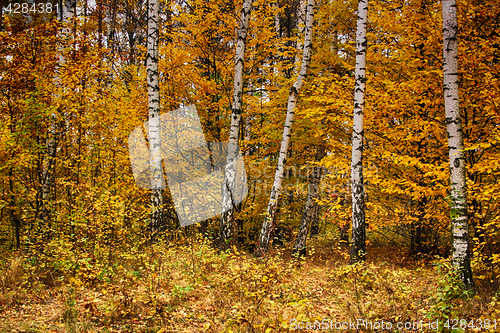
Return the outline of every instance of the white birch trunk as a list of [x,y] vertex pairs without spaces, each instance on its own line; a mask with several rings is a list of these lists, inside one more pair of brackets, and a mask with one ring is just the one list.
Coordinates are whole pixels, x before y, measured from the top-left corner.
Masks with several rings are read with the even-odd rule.
[[[50,194],[50,189],[54,182],[53,166],[54,167],[57,146],[58,134],[58,124],[59,122],[57,113],[52,113],[50,116],[51,122],[48,132],[46,143],[47,149],[46,156],[43,163],[41,179],[41,194],[39,222],[39,226],[43,234],[49,230],[43,230],[49,227],[50,229],[49,220],[48,202]],[[76,0],[67,0],[63,2],[62,11],[62,21],[65,27],[60,31],[63,38],[71,35],[72,31],[70,21],[75,17],[76,4]],[[66,58],[63,52],[64,46],[59,47],[58,61],[55,69],[55,73],[53,81],[56,91],[62,86],[60,75],[60,71],[66,62]],[[61,98],[57,92],[54,95],[55,99]]]
[[311,57],[313,30],[314,12],[315,0],[308,0],[307,7],[303,52],[301,68],[296,81],[290,90],[288,101],[286,118],[278,161],[278,165],[276,169],[274,180],[266,213],[264,219],[259,238],[259,242],[255,251],[256,256],[263,256],[267,251],[275,218],[279,196],[282,190],[282,184],[287,156],[290,143],[291,135],[294,119],[294,111],[299,93],[303,86],[308,72]]
[[278,41],[281,36],[281,29],[280,18],[279,7],[279,3],[277,0],[274,4],[274,5],[276,9],[276,13],[274,18],[274,22],[276,35],[276,41]]
[[[297,9],[297,28],[299,32],[298,35],[299,35],[297,45],[297,49],[299,50],[303,50],[303,47],[302,38],[305,27],[304,25],[305,23],[307,7],[307,1],[305,0],[299,0],[299,5]],[[296,56],[295,62],[298,67],[298,62],[300,61],[300,57]]]
[[468,228],[465,160],[463,150],[463,135],[461,124],[459,105],[458,42],[458,31],[456,7],[456,0],[443,0],[442,4],[443,26],[443,63],[445,116],[448,136],[450,167],[451,199],[451,215],[453,251],[452,256],[453,266],[460,274],[461,280],[467,288],[474,288],[474,284],[470,262],[470,256]]
[[240,132],[239,132],[241,120],[243,93],[243,76],[245,49],[247,33],[252,5],[252,0],[245,0],[241,12],[239,28],[237,34],[237,39],[235,59],[235,68],[233,92],[233,102],[231,118],[231,124],[228,145],[227,159],[225,169],[225,176],[224,185],[222,193],[222,211],[219,230],[220,234],[219,239],[219,248],[225,248],[233,233],[233,225],[234,219],[233,212],[234,204],[233,195],[236,179],[236,161],[238,149],[238,144]]
[[351,175],[352,199],[352,241],[350,257],[352,263],[364,260],[366,251],[365,238],[366,238],[365,229],[364,191],[363,174],[363,161],[364,115],[365,97],[366,75],[366,54],[367,40],[366,36],[368,13],[368,0],[359,0],[358,7],[356,42],[356,56],[355,83],[353,121],[352,146]]
[[160,104],[158,62],[158,49],[159,29],[158,25],[159,15],[159,0],[149,0],[148,5],[148,25],[147,48],[147,77],[149,132],[150,165],[151,169],[151,219],[150,221],[151,241],[154,242],[162,228],[163,204],[163,197],[162,192],[163,184],[163,174],[161,158],[160,121]]

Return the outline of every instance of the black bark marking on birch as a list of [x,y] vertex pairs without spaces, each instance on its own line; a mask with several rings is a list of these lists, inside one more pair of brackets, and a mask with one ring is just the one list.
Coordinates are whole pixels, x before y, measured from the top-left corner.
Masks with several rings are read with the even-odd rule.
[[443,28],[443,91],[448,142],[450,163],[450,178],[452,202],[450,211],[452,223],[453,247],[453,267],[459,274],[462,281],[466,287],[473,289],[474,285],[470,263],[470,248],[468,242],[468,230],[466,177],[465,163],[459,162],[463,158],[463,133],[461,129],[461,121],[459,107],[458,54],[458,29],[456,13],[456,0],[442,0]]

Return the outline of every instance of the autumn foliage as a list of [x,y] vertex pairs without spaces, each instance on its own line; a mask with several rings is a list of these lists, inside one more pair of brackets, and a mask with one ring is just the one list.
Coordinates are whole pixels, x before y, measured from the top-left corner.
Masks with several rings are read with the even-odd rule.
[[[146,72],[147,7],[145,0],[77,2],[76,17],[65,23],[54,17],[32,21],[3,12],[0,34],[0,329],[40,332],[123,332],[289,332],[292,319],[310,321],[327,319],[342,321],[356,318],[427,322],[440,318],[497,319],[500,276],[500,100],[500,8],[494,0],[458,0],[460,104],[464,136],[472,268],[477,287],[475,296],[466,292],[448,271],[451,247],[449,166],[443,95],[441,2],[429,0],[371,0],[369,11],[364,146],[365,209],[367,228],[367,264],[347,265],[347,249],[340,240],[351,220],[350,171],[357,1],[343,0],[317,2],[310,69],[297,103],[292,135],[269,253],[261,259],[253,257],[272,186],[285,120],[287,99],[303,53],[298,50],[303,40],[299,0],[254,1],[246,43],[240,146],[247,171],[248,197],[234,210],[235,235],[228,250],[217,250],[220,216],[181,229],[168,188],[163,191],[163,225],[160,239],[154,245],[150,240],[150,191],[136,186],[128,153],[128,134],[148,119]],[[195,103],[207,141],[228,142],[234,72],[235,34],[243,1],[165,0],[160,3],[159,77],[161,113]],[[306,258],[291,256],[314,167],[322,168],[315,217],[318,235],[309,235]],[[53,124],[56,146],[48,204],[48,223],[42,223],[42,176]],[[316,158],[320,146],[327,152],[321,160]],[[60,54],[67,60],[60,67]]]

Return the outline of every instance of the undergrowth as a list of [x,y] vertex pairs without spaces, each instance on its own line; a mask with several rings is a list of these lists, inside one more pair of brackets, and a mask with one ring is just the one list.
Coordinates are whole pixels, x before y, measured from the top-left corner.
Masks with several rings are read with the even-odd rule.
[[[406,266],[390,260],[370,260],[365,264],[347,265],[348,249],[340,247],[318,248],[313,241],[307,259],[293,259],[286,250],[275,249],[264,258],[256,258],[235,248],[222,252],[215,250],[209,241],[197,236],[172,244],[157,244],[129,253],[114,255],[113,261],[92,264],[91,254],[72,257],[44,256],[44,263],[27,256],[19,256],[3,262],[0,283],[0,332],[20,331],[31,332],[288,332],[301,325],[309,325],[310,331],[359,332],[351,327],[344,329],[337,324],[362,320],[373,323],[421,323],[417,330],[388,330],[395,332],[436,332],[429,324],[439,320],[441,332],[453,332],[443,326],[447,319],[495,319],[499,313],[496,295],[473,295],[463,291],[448,269],[445,261],[436,261],[436,266],[416,261]],[[366,332],[381,331],[374,328],[360,328]]]

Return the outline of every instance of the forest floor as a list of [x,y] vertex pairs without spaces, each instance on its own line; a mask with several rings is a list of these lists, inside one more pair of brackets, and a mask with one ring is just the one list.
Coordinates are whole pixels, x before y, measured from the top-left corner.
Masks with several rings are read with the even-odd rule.
[[500,332],[500,309],[497,298],[491,289],[478,287],[478,293],[474,296],[464,292],[446,271],[447,262],[440,260],[422,259],[414,260],[404,255],[405,250],[382,247],[369,247],[367,264],[352,266],[347,264],[348,248],[312,242],[306,261],[293,259],[287,251],[274,249],[264,258],[256,258],[235,249],[219,253],[205,241],[197,240],[169,247],[161,251],[157,248],[114,260],[112,265],[100,269],[87,265],[75,266],[64,275],[55,275],[26,264],[26,258],[16,257],[4,262],[0,278],[0,332],[284,332],[302,328],[309,332],[438,332]]

